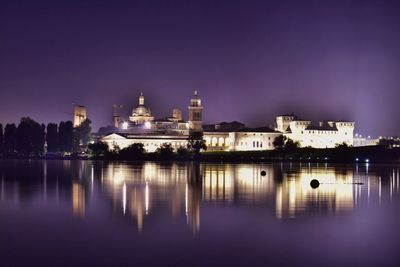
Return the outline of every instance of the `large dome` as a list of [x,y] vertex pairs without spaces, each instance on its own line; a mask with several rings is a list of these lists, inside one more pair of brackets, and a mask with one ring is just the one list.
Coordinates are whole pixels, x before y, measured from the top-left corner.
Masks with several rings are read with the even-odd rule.
[[149,108],[144,105],[140,105],[135,108],[134,108],[132,112],[134,116],[150,116],[151,114],[151,112]]

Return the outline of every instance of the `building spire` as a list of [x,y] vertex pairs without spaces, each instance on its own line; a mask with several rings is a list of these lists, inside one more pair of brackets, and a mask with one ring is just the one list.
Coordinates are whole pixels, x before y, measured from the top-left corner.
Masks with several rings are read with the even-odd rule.
[[144,105],[144,96],[142,92],[140,94],[139,101],[139,105]]

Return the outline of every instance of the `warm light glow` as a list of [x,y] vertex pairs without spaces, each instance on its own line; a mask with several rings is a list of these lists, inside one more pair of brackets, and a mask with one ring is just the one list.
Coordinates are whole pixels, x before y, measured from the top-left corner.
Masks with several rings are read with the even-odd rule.
[[127,195],[126,197],[127,193],[126,184],[124,181],[122,191],[122,199],[123,211],[124,216],[126,212],[126,199]]
[[148,182],[146,182],[145,189],[145,213],[148,214],[149,208],[149,186]]
[[83,217],[85,214],[85,190],[82,186],[82,185],[78,183],[74,183],[72,187],[72,198],[73,212],[74,216]]
[[[278,185],[276,199],[276,214],[278,218],[285,218],[283,217],[293,218],[311,206],[320,205],[330,207],[328,211],[337,212],[343,212],[352,210],[357,197],[353,192],[353,176],[351,172],[341,174],[335,173],[334,169],[313,169],[309,170],[301,170],[297,178],[285,177],[282,183]],[[320,186],[316,189],[311,188],[310,183],[312,179],[316,179],[320,182]]]

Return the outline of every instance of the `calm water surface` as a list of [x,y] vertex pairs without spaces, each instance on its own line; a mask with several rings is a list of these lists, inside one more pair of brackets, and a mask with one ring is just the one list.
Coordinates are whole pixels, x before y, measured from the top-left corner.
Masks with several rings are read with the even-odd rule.
[[[278,164],[215,164],[175,163],[171,164],[75,161],[2,160],[0,164],[1,189],[0,196],[0,266],[63,266],[92,265],[172,266],[400,266],[400,166],[390,165],[372,165]],[[312,189],[309,182],[316,178],[322,183],[318,189]],[[266,170],[266,176],[260,176],[260,170]]]

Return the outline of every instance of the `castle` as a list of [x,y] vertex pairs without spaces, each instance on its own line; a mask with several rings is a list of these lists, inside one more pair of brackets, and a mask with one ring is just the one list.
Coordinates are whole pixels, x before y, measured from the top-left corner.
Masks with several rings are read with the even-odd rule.
[[276,137],[283,135],[299,143],[301,147],[330,148],[343,143],[350,145],[354,145],[354,122],[346,121],[331,121],[321,122],[315,125],[308,120],[301,119],[292,114],[281,115],[276,117],[276,129],[267,127],[249,128],[238,122],[226,123],[211,125],[203,125],[203,118],[202,114],[203,108],[200,96],[195,90],[188,106],[188,121],[183,120],[182,111],[175,107],[172,111],[172,116],[159,119],[155,119],[150,109],[145,103],[144,93],[140,93],[138,104],[132,111],[131,116],[124,120],[118,115],[114,113],[114,131],[101,136],[101,141],[107,143],[111,149],[116,148],[124,148],[135,143],[142,143],[147,152],[153,152],[163,144],[168,143],[175,149],[186,146],[189,133],[195,131],[203,132],[208,151],[245,151],[268,150],[274,149],[273,143]]
[[276,117],[276,130],[282,133],[289,138],[300,143],[301,147],[327,148],[331,148],[338,144],[346,143],[348,145],[353,145],[354,143],[353,136],[355,123],[353,122],[341,120],[342,121],[329,121],[319,122],[318,124],[314,125],[308,120],[301,119],[292,114],[287,114]]

